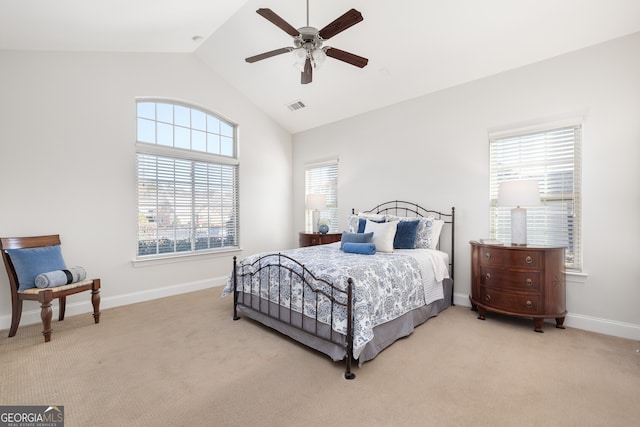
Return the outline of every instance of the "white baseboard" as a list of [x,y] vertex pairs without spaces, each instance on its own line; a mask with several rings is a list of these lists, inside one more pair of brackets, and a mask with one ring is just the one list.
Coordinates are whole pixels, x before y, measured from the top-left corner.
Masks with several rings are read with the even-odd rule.
[[564,325],[570,327],[608,335],[629,339],[640,341],[640,325],[616,321],[577,314],[569,313],[565,319]]
[[[640,341],[640,325],[633,324],[594,317],[572,313],[568,313],[565,319],[564,325],[573,328],[629,339]],[[461,306],[472,307],[468,295],[454,294],[454,303]],[[549,319],[550,322],[555,323],[555,319]]]
[[[172,296],[220,286],[224,284],[226,277],[222,277],[181,284],[155,289],[108,297],[102,297],[100,306],[102,310]],[[618,337],[640,341],[640,325],[633,324],[577,314],[569,313],[565,320],[565,326]],[[67,304],[65,316],[69,316],[87,313],[92,313],[93,309],[88,297],[85,301]],[[22,316],[20,326],[41,323],[40,308],[34,303],[34,309],[24,310]],[[460,306],[471,307],[468,295],[454,294],[454,303]],[[0,329],[8,330],[11,323],[11,314],[0,316]],[[57,322],[58,310],[58,303],[52,303],[53,311],[53,320]]]
[[[102,289],[100,307],[101,311],[107,309],[167,297],[197,291],[214,287],[221,286],[225,283],[226,277],[221,277],[180,284],[161,288],[142,291],[109,297],[104,297],[104,288]],[[41,323],[40,310],[39,302],[31,303],[25,300],[21,319],[20,326]],[[86,300],[72,303],[67,302],[65,313],[65,317],[93,312],[93,308],[91,303],[89,293]],[[0,329],[5,330],[9,330],[11,323],[11,314],[0,316]],[[53,313],[52,317],[54,329],[58,318],[59,308],[58,304],[55,300],[52,304]]]

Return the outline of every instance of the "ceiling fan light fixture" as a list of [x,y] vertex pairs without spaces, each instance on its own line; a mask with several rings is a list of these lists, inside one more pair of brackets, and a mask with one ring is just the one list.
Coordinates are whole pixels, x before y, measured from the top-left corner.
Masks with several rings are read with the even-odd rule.
[[323,65],[326,60],[327,56],[323,49],[315,49],[312,53],[313,62],[314,64],[314,68],[319,68]]
[[307,51],[303,46],[299,48],[293,50],[293,54],[296,64],[299,64],[303,66],[303,68],[307,57]]

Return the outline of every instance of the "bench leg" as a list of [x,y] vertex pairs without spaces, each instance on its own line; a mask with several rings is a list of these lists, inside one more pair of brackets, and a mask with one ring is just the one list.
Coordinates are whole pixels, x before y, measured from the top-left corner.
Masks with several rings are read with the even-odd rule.
[[58,298],[59,302],[59,316],[58,320],[61,321],[63,321],[65,316],[66,306],[66,296],[63,296]]
[[101,299],[100,294],[100,279],[94,279],[94,286],[92,290],[91,302],[92,302],[94,313],[93,311],[94,322],[97,324],[100,320],[100,307],[99,309]]
[[39,300],[41,303],[41,317],[42,321],[43,329],[42,333],[46,342],[50,342],[51,338],[52,330],[51,322],[52,324],[52,312],[51,303],[53,299],[53,295],[51,291],[47,291],[39,293]]
[[20,322],[22,311],[23,301],[19,299],[15,299],[13,303],[12,308],[12,320],[10,328],[8,337],[12,337],[16,335],[18,326]]

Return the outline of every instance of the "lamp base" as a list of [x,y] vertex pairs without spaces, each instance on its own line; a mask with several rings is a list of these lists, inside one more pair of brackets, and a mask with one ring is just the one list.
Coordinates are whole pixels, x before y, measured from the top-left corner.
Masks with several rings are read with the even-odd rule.
[[527,246],[527,230],[526,209],[518,207],[511,210],[511,244],[518,246]]
[[314,233],[318,233],[319,231],[319,222],[320,212],[317,208],[312,211],[312,232]]

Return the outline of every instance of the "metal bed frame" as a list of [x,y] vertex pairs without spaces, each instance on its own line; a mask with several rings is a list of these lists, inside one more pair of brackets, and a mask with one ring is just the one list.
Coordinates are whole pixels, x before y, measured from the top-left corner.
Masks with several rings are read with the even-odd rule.
[[[329,282],[317,277],[302,264],[289,256],[279,253],[269,253],[261,256],[249,265],[238,265],[237,256],[233,256],[233,271],[232,276],[234,291],[234,309],[233,320],[239,320],[238,307],[244,307],[260,315],[294,330],[296,335],[307,335],[345,349],[345,378],[349,380],[354,379],[356,375],[352,372],[353,354],[353,293],[354,279],[349,277],[345,290]],[[312,293],[316,305],[315,318],[280,305],[281,288],[276,289],[278,302],[273,302],[270,297],[262,298],[263,285],[269,286],[272,277],[277,279],[278,287],[290,285],[292,276],[298,277],[302,283],[303,301],[308,292]],[[453,279],[454,265],[454,242],[455,208],[451,208],[451,213],[447,213],[426,209],[417,204],[403,201],[391,201],[379,205],[365,212],[410,217],[410,216],[427,217],[433,215],[435,219],[442,219],[451,226],[451,240],[449,249],[450,263],[450,278]],[[329,325],[333,325],[335,307],[345,307],[347,312],[347,331],[346,336],[334,331]],[[317,307],[323,297],[332,302],[329,324],[317,320]],[[243,291],[248,283],[250,292]],[[267,295],[275,293],[269,288]],[[453,289],[451,295],[451,305],[453,305]],[[259,279],[256,281],[252,280],[257,274]]]

